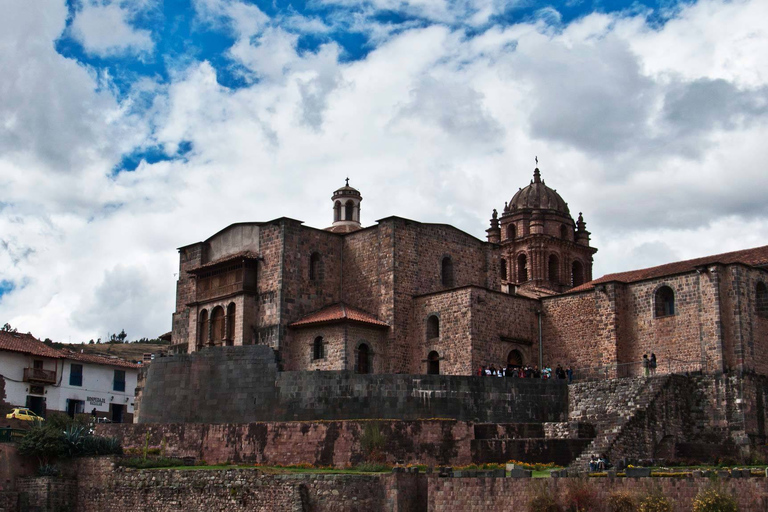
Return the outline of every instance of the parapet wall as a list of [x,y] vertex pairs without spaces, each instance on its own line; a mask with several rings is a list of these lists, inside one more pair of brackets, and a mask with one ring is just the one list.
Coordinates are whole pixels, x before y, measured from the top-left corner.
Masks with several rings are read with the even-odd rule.
[[568,391],[564,381],[527,379],[479,378],[470,376],[418,375],[360,375],[349,372],[278,372],[270,347],[256,345],[208,349],[192,354],[178,355],[153,361],[146,376],[138,423],[244,423],[274,421],[298,421],[393,418],[405,420],[432,418],[449,418],[463,421],[517,423],[565,421],[567,415]]

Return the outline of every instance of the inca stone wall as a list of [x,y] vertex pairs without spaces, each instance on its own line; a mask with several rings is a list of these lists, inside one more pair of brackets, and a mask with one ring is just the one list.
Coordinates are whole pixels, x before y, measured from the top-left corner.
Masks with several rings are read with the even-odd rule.
[[433,375],[360,375],[348,372],[277,372],[273,351],[264,345],[206,349],[197,353],[157,359],[149,368],[142,396],[138,423],[244,423],[262,421],[375,418],[415,419],[420,418],[450,418],[468,421],[497,422],[529,422],[564,421],[567,411],[567,387],[563,381],[551,380],[486,378]]

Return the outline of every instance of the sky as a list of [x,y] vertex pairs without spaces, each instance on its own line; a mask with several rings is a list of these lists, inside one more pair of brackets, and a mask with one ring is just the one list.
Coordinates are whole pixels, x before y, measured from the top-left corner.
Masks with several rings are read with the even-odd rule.
[[768,27],[768,2],[761,0],[557,0],[545,3],[532,0],[129,0],[0,0],[0,322],[54,341],[82,342],[126,329],[129,339],[157,336],[170,330],[178,268],[177,247],[204,240],[232,222],[265,221],[286,215],[322,229],[332,222],[331,194],[346,179],[363,194],[362,224],[393,215],[425,222],[449,223],[483,240],[491,214],[530,181],[537,156],[544,181],[564,197],[574,217],[582,211],[596,248],[593,276],[768,244]]

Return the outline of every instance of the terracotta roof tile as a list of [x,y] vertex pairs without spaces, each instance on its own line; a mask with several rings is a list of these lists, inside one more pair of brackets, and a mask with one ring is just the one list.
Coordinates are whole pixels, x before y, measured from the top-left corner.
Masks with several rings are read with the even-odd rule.
[[141,368],[142,365],[137,364],[121,359],[102,356],[94,354],[90,354],[80,353],[68,350],[61,350],[61,357],[68,359],[87,363],[104,365],[135,369]]
[[759,267],[768,266],[768,245],[755,248],[737,251],[677,262],[662,265],[638,270],[609,274],[569,290],[567,293],[579,292],[593,289],[596,284],[614,281],[625,283],[630,283],[693,271],[698,267],[719,263],[724,264],[732,264],[739,263]]
[[389,325],[379,320],[375,316],[361,310],[342,303],[339,303],[323,308],[306,316],[291,324],[290,327],[301,327],[326,323],[331,323],[343,321],[349,321],[371,325],[377,327],[389,327]]
[[41,357],[60,358],[61,354],[57,350],[47,346],[30,334],[15,333],[4,331],[0,331],[0,350],[4,350],[25,353]]

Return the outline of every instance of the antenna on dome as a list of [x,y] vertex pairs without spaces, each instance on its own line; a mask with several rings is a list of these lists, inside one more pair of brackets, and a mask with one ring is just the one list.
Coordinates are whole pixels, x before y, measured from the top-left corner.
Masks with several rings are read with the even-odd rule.
[[535,162],[538,167],[538,158],[539,157],[535,156]]

